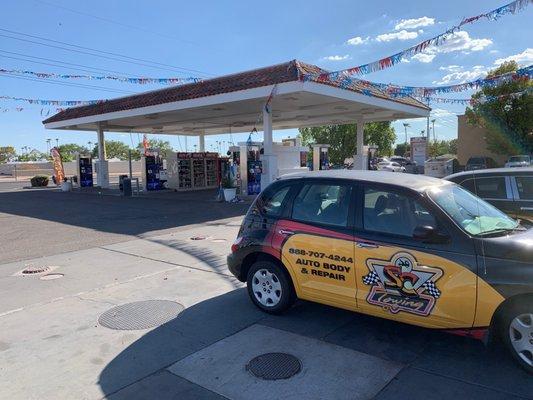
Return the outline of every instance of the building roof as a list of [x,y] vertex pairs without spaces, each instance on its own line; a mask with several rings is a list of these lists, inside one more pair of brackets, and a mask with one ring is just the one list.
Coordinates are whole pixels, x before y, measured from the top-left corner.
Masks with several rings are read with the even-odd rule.
[[[70,108],[64,110],[43,121],[44,124],[103,114],[120,111],[131,110],[144,107],[200,98],[226,93],[289,82],[301,81],[303,76],[307,74],[317,75],[329,72],[316,66],[297,61],[293,60],[285,63],[196,82],[142,93],[134,95],[103,101],[95,104]],[[356,82],[345,89],[357,93],[370,92],[373,96],[426,110],[430,109],[426,105],[410,97],[394,98],[382,91]],[[331,86],[339,87],[338,85],[313,79],[315,82]]]
[[337,170],[306,171],[287,174],[280,177],[279,179],[296,179],[309,178],[314,179],[327,178],[331,178],[362,181],[389,184],[409,188],[421,192],[427,190],[428,188],[450,184],[451,182],[442,179],[421,175],[405,173],[398,173],[383,171],[372,171],[350,170],[343,169]]

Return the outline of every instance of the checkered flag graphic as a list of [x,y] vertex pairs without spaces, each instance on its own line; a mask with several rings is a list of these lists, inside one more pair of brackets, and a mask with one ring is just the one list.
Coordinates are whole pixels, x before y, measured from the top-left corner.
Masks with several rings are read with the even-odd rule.
[[427,281],[427,282],[423,284],[423,286],[429,295],[430,295],[437,299],[438,298],[440,297],[441,293],[439,289],[438,289],[433,281]]
[[378,283],[379,282],[379,278],[378,274],[374,271],[371,271],[368,275],[364,276],[362,280],[364,284],[369,285],[374,285]]

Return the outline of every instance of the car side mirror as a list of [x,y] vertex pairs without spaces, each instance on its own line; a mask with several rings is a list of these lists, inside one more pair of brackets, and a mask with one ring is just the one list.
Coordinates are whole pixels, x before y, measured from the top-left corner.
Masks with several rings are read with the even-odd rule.
[[413,231],[412,235],[414,239],[421,241],[425,243],[445,243],[449,241],[449,236],[438,231],[434,226],[428,225],[418,225]]

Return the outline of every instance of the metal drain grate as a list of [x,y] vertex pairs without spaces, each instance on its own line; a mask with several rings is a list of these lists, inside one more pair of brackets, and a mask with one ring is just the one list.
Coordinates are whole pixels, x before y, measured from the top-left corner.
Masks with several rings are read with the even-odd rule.
[[20,272],[24,275],[27,275],[38,274],[46,272],[50,270],[50,267],[48,266],[27,266]]
[[119,305],[103,313],[98,320],[99,324],[105,327],[116,330],[140,330],[155,327],[163,324],[173,319],[183,311],[184,306],[176,302],[164,300],[147,300]]
[[246,369],[252,373],[256,377],[266,380],[273,380],[288,379],[300,372],[302,366],[300,360],[296,357],[290,354],[284,353],[267,353],[254,358],[246,365]]

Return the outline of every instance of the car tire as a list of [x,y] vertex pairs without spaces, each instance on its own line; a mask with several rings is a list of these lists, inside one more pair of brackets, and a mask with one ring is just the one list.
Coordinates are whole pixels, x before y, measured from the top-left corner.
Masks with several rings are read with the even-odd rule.
[[506,348],[521,367],[531,374],[533,374],[533,309],[530,302],[523,302],[514,304],[504,311],[499,325],[500,337]]
[[286,271],[275,263],[268,261],[256,261],[250,268],[247,275],[247,285],[248,293],[252,301],[258,308],[267,313],[272,314],[281,314],[292,306],[295,300],[295,294],[291,279]]

